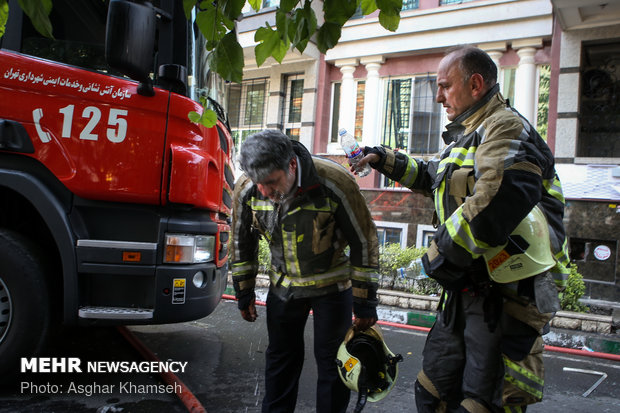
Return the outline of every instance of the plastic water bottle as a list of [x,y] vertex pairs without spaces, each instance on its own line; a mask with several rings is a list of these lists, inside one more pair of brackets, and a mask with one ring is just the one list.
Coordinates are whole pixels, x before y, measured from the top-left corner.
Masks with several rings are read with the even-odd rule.
[[346,129],[343,128],[339,130],[340,142],[341,146],[345,152],[345,153],[351,164],[353,166],[359,177],[363,177],[367,175],[371,172],[371,167],[367,164],[361,168],[357,168],[356,165],[364,156],[363,152],[354,136],[347,132]]
[[419,258],[410,262],[408,266],[399,268],[396,271],[399,278],[407,278],[419,280],[421,279],[428,278],[428,276],[425,271],[421,258]]

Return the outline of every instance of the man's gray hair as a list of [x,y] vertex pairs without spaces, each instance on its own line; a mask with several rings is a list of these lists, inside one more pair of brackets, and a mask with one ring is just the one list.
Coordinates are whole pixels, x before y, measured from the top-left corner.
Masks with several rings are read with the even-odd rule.
[[256,183],[264,181],[270,174],[276,170],[287,170],[291,160],[295,154],[290,139],[284,134],[277,130],[265,130],[249,136],[241,146],[238,159],[242,170]]

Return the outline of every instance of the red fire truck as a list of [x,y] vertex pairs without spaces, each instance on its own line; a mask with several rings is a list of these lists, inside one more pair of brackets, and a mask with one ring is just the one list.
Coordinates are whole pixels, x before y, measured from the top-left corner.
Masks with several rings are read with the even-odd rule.
[[[21,357],[36,354],[55,325],[101,325],[173,323],[205,317],[215,309],[226,286],[229,226],[233,182],[232,143],[224,112],[217,102],[223,103],[223,82],[209,71],[203,37],[186,18],[180,1],[133,2],[117,0],[54,0],[51,15],[54,39],[41,36],[15,1],[9,1],[10,13],[4,36],[0,40],[0,371]],[[198,98],[208,99],[218,114],[218,125],[209,129],[188,120],[190,111],[202,112]]]

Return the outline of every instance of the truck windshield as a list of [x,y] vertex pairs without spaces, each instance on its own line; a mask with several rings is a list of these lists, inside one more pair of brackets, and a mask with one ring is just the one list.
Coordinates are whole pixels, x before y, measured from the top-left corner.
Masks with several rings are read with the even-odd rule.
[[[121,76],[109,67],[104,59],[107,12],[109,0],[54,0],[50,17],[54,39],[46,38],[36,31],[28,18],[24,16],[19,52],[45,59],[114,75]],[[186,38],[182,37],[171,39],[173,48],[187,50],[188,61],[184,64],[188,70],[188,96],[197,101],[201,96],[210,97],[225,107],[225,83],[219,76],[209,70],[207,61],[208,53],[205,48],[205,39],[195,25],[191,31],[180,30],[176,33],[193,33]],[[175,24],[191,24],[184,19],[174,20]],[[159,6],[160,1],[152,1],[155,7]],[[168,62],[156,62],[153,72],[158,65]],[[157,78],[154,83],[157,87]]]
[[45,38],[35,30],[28,18],[24,16],[21,43],[21,52],[26,54],[93,70],[109,72],[104,56],[105,29],[107,14],[108,1],[96,0],[82,0],[80,1],[54,1],[52,10],[50,14],[54,39]]

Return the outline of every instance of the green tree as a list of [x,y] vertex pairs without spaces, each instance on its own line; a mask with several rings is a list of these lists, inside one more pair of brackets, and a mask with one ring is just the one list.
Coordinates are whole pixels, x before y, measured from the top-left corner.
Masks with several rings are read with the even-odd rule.
[[[267,23],[256,31],[255,39],[258,43],[255,47],[256,62],[260,67],[269,56],[281,63],[287,52],[294,49],[303,52],[311,38],[322,53],[334,47],[340,39],[342,27],[359,8],[365,16],[379,10],[379,21],[382,26],[391,31],[395,31],[399,25],[402,0],[281,0],[276,10],[276,26],[272,27]],[[209,64],[211,69],[228,81],[241,82],[244,64],[243,53],[235,32],[235,23],[241,19],[246,0],[219,0],[212,1],[182,0],[187,19],[193,19],[206,40],[206,49],[211,52]],[[42,34],[52,38],[52,29],[49,16],[52,7],[52,0],[19,0],[19,5],[30,18],[35,28]],[[0,0],[0,36],[3,34],[9,11],[8,0]],[[251,7],[257,11],[262,7],[262,0],[247,0]],[[313,1],[323,6],[318,17],[312,5]],[[319,26],[318,21],[324,21]]]

